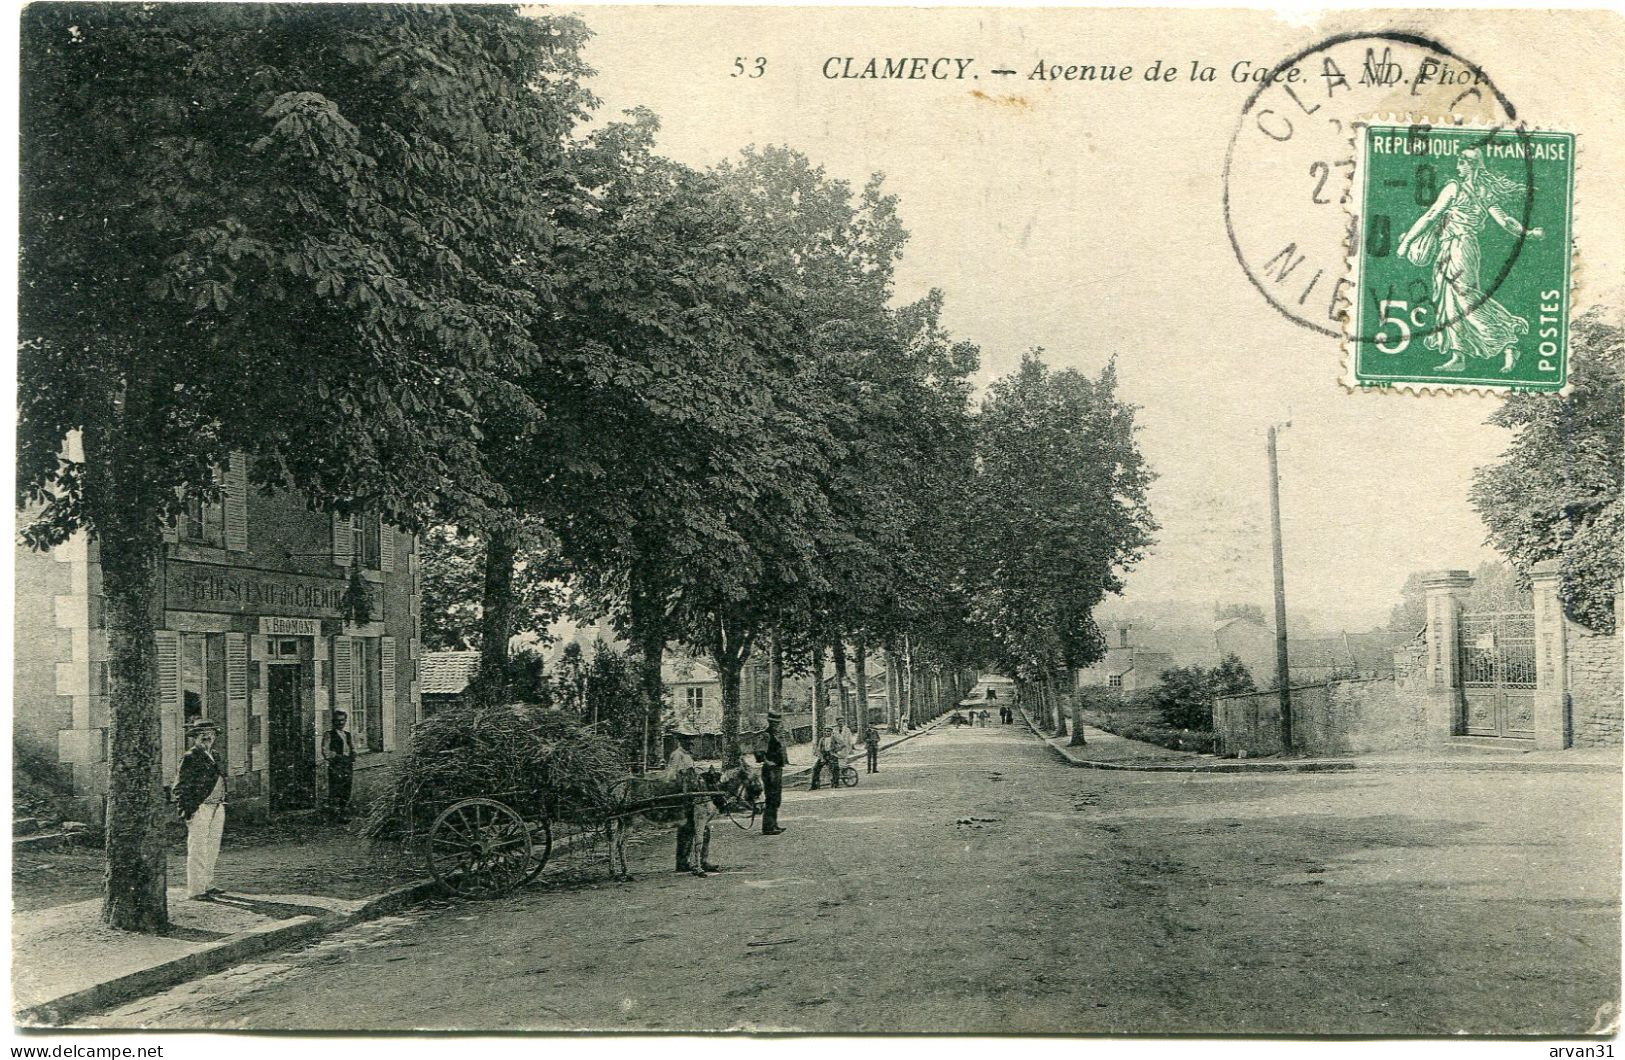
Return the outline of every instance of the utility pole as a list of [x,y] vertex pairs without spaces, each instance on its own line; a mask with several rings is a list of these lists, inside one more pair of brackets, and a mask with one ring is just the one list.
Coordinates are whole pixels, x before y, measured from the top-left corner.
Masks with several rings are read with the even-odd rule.
[[1267,433],[1270,483],[1270,503],[1273,555],[1273,571],[1276,637],[1276,664],[1281,732],[1284,749],[1290,751],[1293,745],[1284,581],[1284,570],[1280,508],[1277,445],[1277,427],[1272,425]]

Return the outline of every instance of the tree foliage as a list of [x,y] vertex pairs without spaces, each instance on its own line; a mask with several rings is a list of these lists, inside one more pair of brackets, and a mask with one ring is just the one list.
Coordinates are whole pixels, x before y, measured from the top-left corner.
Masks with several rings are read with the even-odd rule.
[[1621,576],[1622,522],[1621,496],[1623,420],[1622,375],[1625,371],[1625,334],[1614,312],[1598,306],[1572,322],[1570,393],[1560,396],[1526,394],[1509,396],[1488,422],[1515,431],[1514,441],[1498,463],[1479,468],[1474,476],[1470,499],[1489,530],[1489,543],[1510,559],[1525,578],[1535,563],[1554,558],[1562,561],[1561,595],[1569,615],[1596,630],[1614,631],[1613,594]]
[[1199,666],[1177,667],[1162,671],[1159,686],[1152,691],[1152,698],[1165,723],[1179,728],[1206,731],[1212,730],[1213,700],[1222,696],[1243,694],[1256,690],[1253,677],[1236,655],[1226,655],[1217,667],[1207,668]]

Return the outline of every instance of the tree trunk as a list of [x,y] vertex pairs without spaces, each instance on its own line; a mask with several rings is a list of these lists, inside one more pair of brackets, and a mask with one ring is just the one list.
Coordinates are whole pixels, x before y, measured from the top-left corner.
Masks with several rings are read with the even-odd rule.
[[887,725],[895,731],[898,727],[900,712],[900,695],[899,674],[897,668],[897,654],[889,645],[884,651],[883,655],[886,672],[886,703]]
[[858,720],[855,729],[860,735],[869,722],[867,670],[867,641],[860,636],[856,641],[855,672],[857,689],[856,693]]
[[824,683],[824,647],[820,644],[815,644],[812,650],[811,673],[813,684],[812,700],[813,714],[813,741],[816,742],[829,722],[827,716],[828,711],[826,690]]
[[775,632],[772,639],[769,656],[769,712],[783,713],[783,653],[781,637]]
[[1074,691],[1068,694],[1072,727],[1072,735],[1069,746],[1087,746],[1083,725],[1080,697]]
[[724,768],[731,769],[738,766],[741,760],[739,743],[740,721],[740,688],[743,665],[743,653],[731,650],[714,653],[713,660],[717,665],[722,694],[722,707]]
[[514,611],[513,574],[520,535],[515,527],[490,530],[487,534],[482,604],[480,668],[476,680],[475,699],[483,705],[496,706],[507,702],[508,643],[514,631]]
[[668,640],[665,606],[656,585],[643,573],[641,564],[634,562],[631,568],[628,602],[628,614],[632,643],[638,654],[638,683],[643,706],[642,769],[646,771],[663,761],[663,718],[664,698],[662,676],[663,653]]
[[143,384],[130,385],[121,411],[109,403],[99,421],[106,426],[85,431],[85,504],[96,529],[109,656],[109,785],[106,801],[104,922],[120,930],[155,933],[168,929],[165,831],[173,812],[165,805],[163,767],[154,618],[160,607],[156,576],[163,538],[155,515],[162,501],[151,488],[152,475],[145,455],[153,434],[146,428],[148,392]]
[[849,727],[852,721],[847,684],[847,659],[843,638],[837,637],[832,643],[832,650],[838,694],[838,717],[847,721]]

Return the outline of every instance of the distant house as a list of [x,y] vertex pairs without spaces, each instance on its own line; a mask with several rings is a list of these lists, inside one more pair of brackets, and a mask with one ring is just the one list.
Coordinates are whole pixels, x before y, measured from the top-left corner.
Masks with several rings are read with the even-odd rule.
[[[1416,637],[1413,633],[1374,632],[1370,633],[1340,633],[1334,636],[1311,638],[1288,638],[1287,644],[1290,681],[1294,683],[1310,683],[1340,677],[1381,677],[1394,675],[1394,651]],[[1221,623],[1215,628],[1215,639],[1221,654],[1238,656],[1260,687],[1274,686],[1276,670],[1276,643],[1274,630],[1253,618],[1234,618]]]
[[1115,629],[1104,657],[1089,667],[1076,671],[1076,688],[1102,687],[1127,692],[1159,687],[1161,672],[1177,665],[1175,654],[1171,651],[1150,649],[1133,643],[1133,627],[1123,623]]
[[451,707],[461,705],[465,702],[468,689],[479,669],[481,653],[477,651],[437,651],[423,653],[419,678],[419,687],[422,700],[422,713],[426,717]]

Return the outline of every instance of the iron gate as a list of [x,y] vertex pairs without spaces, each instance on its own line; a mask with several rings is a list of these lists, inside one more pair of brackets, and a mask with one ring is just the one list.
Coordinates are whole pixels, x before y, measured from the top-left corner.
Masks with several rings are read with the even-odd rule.
[[1462,730],[1466,735],[1518,739],[1534,739],[1534,698],[1536,682],[1534,612],[1464,613],[1461,626]]

